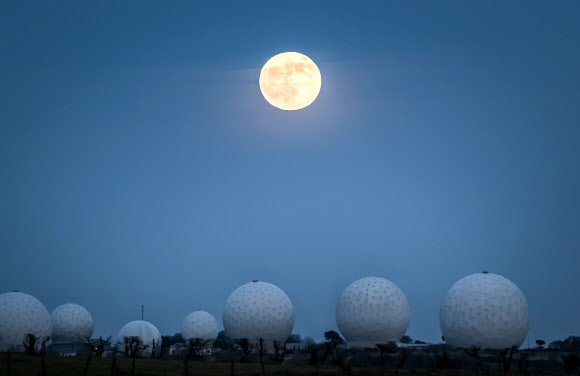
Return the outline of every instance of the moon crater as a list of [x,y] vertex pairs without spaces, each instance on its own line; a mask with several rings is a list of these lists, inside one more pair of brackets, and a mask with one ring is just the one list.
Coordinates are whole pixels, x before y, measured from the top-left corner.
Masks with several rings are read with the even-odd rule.
[[283,110],[299,110],[309,105],[315,100],[319,93],[321,88],[321,75],[319,70],[315,63],[305,55],[295,52],[285,52],[277,55],[268,60],[261,71],[259,83],[262,93],[267,101],[274,106]]

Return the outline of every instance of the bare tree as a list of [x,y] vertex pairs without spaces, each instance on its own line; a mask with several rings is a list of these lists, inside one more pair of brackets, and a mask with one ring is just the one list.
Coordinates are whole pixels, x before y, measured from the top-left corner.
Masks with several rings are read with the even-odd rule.
[[519,356],[518,365],[519,372],[523,374],[529,373],[529,358],[531,358],[533,354],[529,352],[520,352]]
[[46,346],[47,342],[50,340],[50,337],[45,337],[41,345],[40,354],[41,359],[41,363],[42,375],[45,376],[47,375],[46,365],[45,358],[46,350]]
[[281,363],[284,361],[285,353],[285,345],[282,343],[278,341],[274,340],[273,343],[275,352],[274,355],[274,359],[272,359],[276,362]]
[[185,376],[188,376],[189,373],[188,362],[189,359],[195,360],[199,360],[203,359],[206,355],[206,350],[209,346],[211,341],[206,339],[198,338],[190,338],[187,343],[188,343],[188,350],[184,359],[184,372]]
[[396,353],[398,349],[397,345],[393,342],[388,342],[390,343],[382,344],[375,344],[378,349],[380,354],[381,364],[382,368],[384,369],[386,365],[386,358],[387,360],[389,354],[392,354]]
[[499,372],[503,375],[507,375],[510,371],[514,353],[518,352],[515,346],[510,348],[504,349],[498,349],[498,360]]
[[24,342],[23,340],[23,345],[26,351],[29,355],[34,355],[36,352],[36,343],[39,339],[39,337],[37,337],[33,334],[30,333],[25,336]]
[[140,337],[136,336],[124,336],[123,341],[124,347],[123,352],[127,358],[131,358],[134,359],[140,356],[142,352],[146,350],[150,346],[143,343]]
[[161,346],[159,348],[159,358],[161,359],[165,353],[169,353],[169,352],[171,345],[170,343],[166,343],[166,342],[162,340],[161,342]]
[[307,346],[307,350],[311,357],[309,362],[311,366],[312,365],[316,366],[318,369],[318,355],[320,350],[320,346],[316,343],[312,343]]
[[83,372],[83,376],[87,376],[90,363],[91,357],[92,359],[93,352],[91,352],[87,358]]
[[97,358],[101,358],[105,350],[106,346],[111,344],[112,337],[110,336],[105,339],[104,340],[101,335],[99,339],[94,342],[88,337],[83,339],[79,339],[82,345],[86,347],[91,353],[94,353]]
[[197,360],[201,360],[207,356],[207,349],[210,345],[210,340],[199,338],[190,338],[187,343],[188,343],[188,351],[186,355],[187,359]]
[[265,373],[263,358],[264,346],[264,339],[261,337],[260,337],[256,340],[258,340],[259,348],[259,358],[261,366],[261,370],[263,376]]
[[41,344],[40,353],[42,356],[46,355],[46,345],[50,339],[50,336],[46,337],[45,337]]
[[242,363],[247,362],[249,355],[252,351],[252,347],[253,347],[250,342],[247,338],[241,338],[235,340],[235,343],[239,346],[242,351],[242,356],[240,359],[240,363]]
[[450,366],[450,357],[449,350],[448,352],[445,348],[441,350],[441,354],[440,356],[439,351],[435,350],[435,363],[436,369],[440,370],[444,370],[449,368]]
[[324,343],[326,352],[324,354],[322,363],[325,363],[324,362],[328,355],[330,355],[332,362],[336,365],[342,366],[342,355],[339,350],[338,347],[338,343],[334,342],[330,342],[328,341]]
[[405,365],[408,359],[408,355],[407,348],[403,347],[399,351],[401,354],[399,361],[397,365],[397,368],[403,368]]
[[469,349],[462,349],[466,354],[474,358],[476,361],[478,371],[482,371],[484,370],[482,362],[479,354],[481,349],[481,347],[473,346]]
[[154,338],[152,341],[151,350],[151,358],[154,359],[155,359],[156,354],[156,350],[158,350],[160,346],[158,340]]

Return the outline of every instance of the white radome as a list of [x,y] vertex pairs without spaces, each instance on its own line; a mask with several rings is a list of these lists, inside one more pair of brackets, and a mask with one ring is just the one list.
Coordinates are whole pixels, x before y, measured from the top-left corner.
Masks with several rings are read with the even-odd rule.
[[52,324],[53,342],[77,342],[92,336],[94,329],[93,319],[89,312],[83,307],[77,304],[67,303],[56,308],[51,314]]
[[338,302],[336,310],[336,319],[339,330],[351,347],[374,347],[378,344],[383,344],[391,342],[397,342],[403,337],[410,323],[410,308],[404,294],[398,286],[384,278],[368,277],[355,281],[344,290]]
[[458,281],[451,287],[440,308],[440,327],[446,342],[451,346],[461,348],[480,347],[484,349],[503,349],[521,346],[527,336],[530,324],[528,304],[522,292],[514,283],[499,275],[484,272],[470,275]]
[[201,310],[190,313],[190,314],[185,317],[182,324],[181,331],[182,337],[186,340],[198,338],[207,341],[211,341],[212,345],[218,335],[219,330],[217,321],[212,315],[205,311]]
[[238,288],[231,294],[226,303],[223,315],[223,322],[227,335],[233,339],[246,338],[254,343],[261,337],[268,348],[273,346],[274,342],[283,343],[292,332],[295,317],[293,306],[288,296],[278,287],[270,283],[254,281],[243,285]]
[[125,347],[124,344],[124,337],[139,337],[143,343],[147,348],[141,353],[146,354],[152,354],[153,342],[154,340],[158,352],[161,347],[162,341],[162,337],[158,329],[154,325],[149,322],[140,320],[136,320],[128,323],[121,328],[117,336],[116,344],[117,350],[123,352]]
[[[28,334],[33,334],[38,340],[35,347],[37,351],[41,348],[42,341],[52,336],[51,316],[43,304],[38,300],[32,296],[21,292],[9,292],[0,295],[0,351],[9,351],[21,352],[25,351],[23,343]],[[45,344],[50,345],[50,341]]]

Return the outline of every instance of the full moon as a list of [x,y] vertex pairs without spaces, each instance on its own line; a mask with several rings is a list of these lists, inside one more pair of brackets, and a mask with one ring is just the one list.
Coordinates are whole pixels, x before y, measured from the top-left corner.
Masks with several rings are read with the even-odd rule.
[[319,70],[315,63],[308,57],[302,54],[295,52],[287,52],[276,55],[268,60],[261,71],[259,82],[261,91],[267,101],[272,105],[283,110],[299,110],[311,104],[317,97],[321,88],[321,75]]

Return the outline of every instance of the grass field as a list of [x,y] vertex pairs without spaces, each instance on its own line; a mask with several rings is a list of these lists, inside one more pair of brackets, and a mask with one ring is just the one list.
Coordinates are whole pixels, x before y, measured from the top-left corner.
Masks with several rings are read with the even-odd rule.
[[[184,366],[184,362],[175,360],[136,359],[134,375],[153,376],[179,376],[210,375],[231,376],[231,364],[215,362],[188,362],[187,374]],[[316,368],[312,366],[302,366],[265,364],[265,375],[382,375],[394,375],[396,370],[390,369],[386,370],[382,374],[380,369],[356,368],[346,372],[337,367],[323,366]],[[78,358],[56,358],[46,357],[46,364],[47,376],[82,376],[86,363],[86,359]],[[40,357],[36,357],[12,354],[11,360],[11,376],[35,376],[42,375],[41,362]],[[109,376],[113,374],[112,370],[113,358],[91,358],[86,376]],[[262,376],[260,364],[242,364],[235,362],[234,367],[234,376]],[[130,375],[132,359],[118,358],[116,362],[116,375]],[[6,355],[2,354],[0,364],[0,375],[8,375]],[[427,374],[427,371],[415,371],[399,370],[397,374],[401,376]],[[455,371],[448,374],[453,376],[470,374],[472,373]]]

